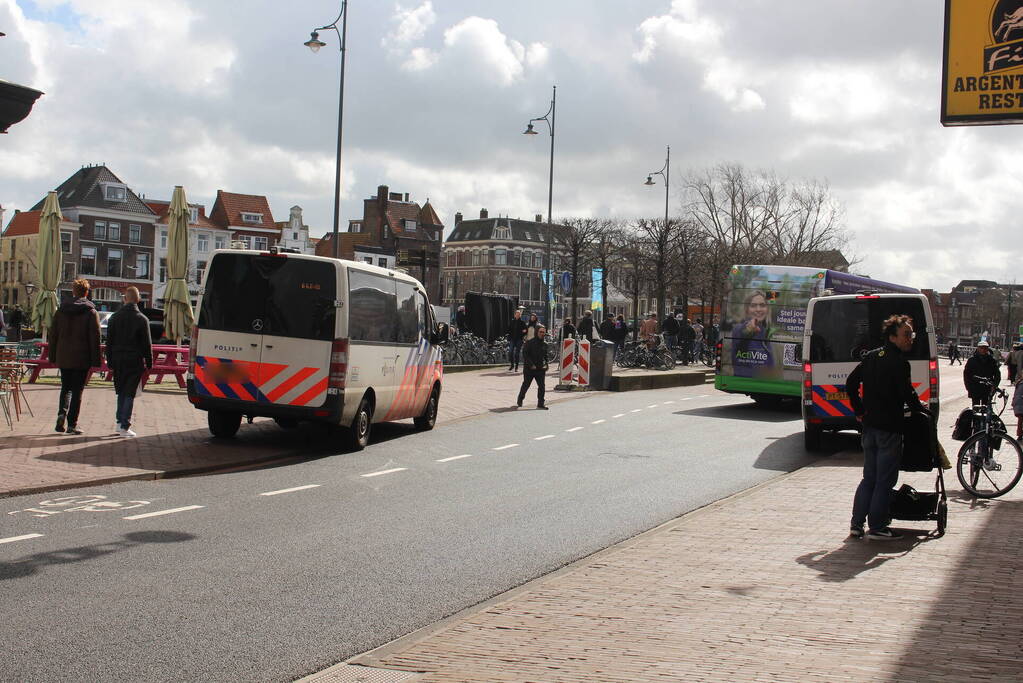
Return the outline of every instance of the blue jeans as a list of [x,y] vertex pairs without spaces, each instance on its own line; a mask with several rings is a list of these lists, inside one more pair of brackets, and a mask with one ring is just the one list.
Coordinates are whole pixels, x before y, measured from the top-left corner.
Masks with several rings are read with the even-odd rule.
[[898,478],[902,447],[902,434],[878,429],[864,425],[862,429],[862,443],[864,454],[863,477],[855,493],[851,525],[860,526],[867,520],[870,529],[877,530],[887,527],[890,522],[890,502],[891,492]]
[[131,416],[133,411],[134,395],[122,394],[117,394],[116,399],[116,421],[119,427],[123,429],[129,429],[131,422]]
[[519,365],[521,350],[523,343],[522,339],[509,341],[508,348],[508,356],[509,366],[513,366],[517,367]]

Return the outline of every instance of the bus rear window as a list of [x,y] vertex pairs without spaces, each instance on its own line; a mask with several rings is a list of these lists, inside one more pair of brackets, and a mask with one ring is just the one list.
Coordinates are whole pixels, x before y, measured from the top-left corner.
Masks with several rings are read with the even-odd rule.
[[204,293],[199,318],[199,328],[208,329],[330,341],[334,336],[336,285],[334,264],[304,259],[257,256],[249,254],[217,254],[212,261],[204,285]]
[[858,362],[866,352],[884,345],[882,330],[883,321],[893,314],[904,314],[910,316],[916,336],[912,350],[906,355],[909,360],[927,360],[930,356],[929,336],[926,329],[926,320],[921,300],[917,298],[884,298],[874,299],[839,299],[818,301],[814,306],[809,354],[811,362]]

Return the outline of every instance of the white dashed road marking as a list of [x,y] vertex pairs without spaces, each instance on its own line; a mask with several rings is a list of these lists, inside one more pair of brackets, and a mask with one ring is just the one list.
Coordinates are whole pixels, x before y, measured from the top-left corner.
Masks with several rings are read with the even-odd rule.
[[540,437],[536,437],[533,439],[538,441],[552,438],[555,438],[555,435],[551,434],[547,434],[549,435],[538,436]]
[[133,520],[159,516],[203,508],[206,506],[198,505],[191,505],[193,506],[188,506],[153,512],[123,517],[123,519],[129,520]]
[[33,534],[28,534],[14,537],[0,538],[0,544],[9,543],[41,537],[44,535],[37,533],[31,533]]
[[361,476],[366,478],[371,477],[379,476],[402,471],[406,470],[407,468],[402,467],[400,468],[395,468],[384,470],[374,472],[361,475]]
[[671,404],[675,402],[674,400],[668,400],[663,403],[667,404]]
[[498,447],[493,448],[492,450],[497,451],[499,451],[519,446],[519,444],[515,443],[511,443],[513,444],[508,444]]
[[659,404],[654,404],[647,406],[647,408],[654,408],[658,407]]
[[613,415],[612,418],[619,418],[625,415],[623,414],[615,414],[617,415]]
[[642,409],[634,409],[629,412],[635,413],[640,412],[641,412]]
[[441,459],[436,460],[436,462],[449,462],[455,460],[462,459],[470,457],[473,457],[473,454],[462,454],[464,455],[459,455]]
[[567,432],[573,432],[578,431],[583,429],[583,427],[576,427],[568,429],[564,430]]
[[598,420],[592,421],[591,424],[595,424],[593,425],[600,424],[606,422],[606,420],[604,419],[600,419]]
[[322,485],[316,484],[312,484],[273,491],[260,493],[261,496],[271,496],[303,490],[319,487]]

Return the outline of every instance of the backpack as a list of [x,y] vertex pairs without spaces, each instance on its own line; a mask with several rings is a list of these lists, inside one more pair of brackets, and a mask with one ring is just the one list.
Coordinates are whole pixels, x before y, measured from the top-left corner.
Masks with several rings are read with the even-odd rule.
[[973,433],[973,412],[972,408],[965,408],[959,415],[954,426],[952,436],[953,440],[963,441],[967,440]]

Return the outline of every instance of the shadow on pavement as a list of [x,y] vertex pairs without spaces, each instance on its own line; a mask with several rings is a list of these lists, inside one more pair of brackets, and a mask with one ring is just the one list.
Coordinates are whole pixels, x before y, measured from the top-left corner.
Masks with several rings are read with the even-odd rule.
[[[935,585],[929,613],[921,619],[916,631],[896,663],[892,662],[888,681],[945,681],[962,680],[1019,681],[1023,667],[1023,652],[1019,645],[1023,640],[1023,593],[1016,588],[1021,571],[1020,558],[1023,553],[1023,534],[1018,533],[1023,520],[1023,501],[1015,500],[990,501],[985,523],[974,530],[969,541],[959,554],[957,565],[939,570],[945,578],[945,585]],[[955,512],[950,509],[950,530],[955,528]]]
[[773,438],[768,436],[772,443],[762,450],[753,464],[755,469],[789,472],[810,464],[819,456],[826,453],[809,453],[805,450],[802,433],[798,432],[784,437]]
[[904,535],[902,539],[890,541],[870,541],[863,539],[848,539],[833,549],[825,549],[808,553],[796,558],[796,562],[818,572],[818,579],[827,582],[842,582],[850,580],[862,573],[876,568],[891,560],[903,557],[919,544],[933,539],[929,530],[899,528]]
[[48,566],[80,562],[93,559],[129,549],[139,545],[150,543],[174,543],[193,540],[197,537],[188,533],[169,531],[143,531],[124,534],[124,540],[94,545],[73,547],[33,554],[19,559],[7,562],[0,562],[0,581],[20,578],[34,574]]
[[794,411],[766,409],[754,403],[749,403],[695,408],[687,410],[676,411],[672,414],[679,415],[709,417],[723,419],[776,423],[801,421],[801,416],[798,410]]

